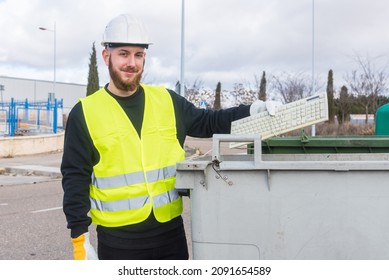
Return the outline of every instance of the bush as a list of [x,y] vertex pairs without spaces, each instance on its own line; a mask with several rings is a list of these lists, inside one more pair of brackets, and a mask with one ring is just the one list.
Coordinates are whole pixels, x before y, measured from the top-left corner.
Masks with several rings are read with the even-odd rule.
[[[347,136],[370,135],[375,135],[375,124],[356,124],[346,123],[341,125],[337,124],[329,123],[325,122],[325,123],[316,124],[315,126],[316,136],[344,136],[349,135]],[[299,129],[290,132],[285,135],[290,136],[297,136],[301,135],[302,131],[303,130]],[[304,131],[307,136],[311,135],[312,126],[304,127]]]

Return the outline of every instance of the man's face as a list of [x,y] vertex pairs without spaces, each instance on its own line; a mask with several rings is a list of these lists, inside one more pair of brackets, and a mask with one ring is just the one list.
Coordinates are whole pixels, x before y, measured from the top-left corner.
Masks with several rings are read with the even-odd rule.
[[117,89],[121,91],[131,92],[131,93],[135,92],[139,84],[142,77],[144,63],[145,61],[145,52],[144,48],[135,46],[125,46],[121,47],[111,48],[103,50],[103,55],[105,62],[108,66],[109,71],[112,82]]

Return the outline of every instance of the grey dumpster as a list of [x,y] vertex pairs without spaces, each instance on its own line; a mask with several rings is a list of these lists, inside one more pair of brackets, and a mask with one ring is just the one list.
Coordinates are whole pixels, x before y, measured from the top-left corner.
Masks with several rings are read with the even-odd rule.
[[[333,153],[267,154],[262,152],[262,143],[259,136],[251,135],[234,136],[230,135],[215,135],[213,139],[213,152],[211,156],[188,160],[177,164],[177,189],[190,191],[193,259],[284,259],[389,259],[389,152],[371,152]],[[220,154],[220,142],[243,142],[254,141],[254,153],[234,154]]]

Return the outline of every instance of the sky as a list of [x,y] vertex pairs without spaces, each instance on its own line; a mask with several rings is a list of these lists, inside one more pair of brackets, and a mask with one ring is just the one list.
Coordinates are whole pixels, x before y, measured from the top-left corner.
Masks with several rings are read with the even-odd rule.
[[[335,87],[341,87],[347,74],[358,68],[356,57],[368,57],[378,69],[385,67],[389,60],[389,1],[381,0],[185,0],[184,70],[185,84],[190,86],[197,81],[206,87],[215,88],[220,81],[223,89],[231,89],[235,83],[253,84],[256,76],[260,78],[264,70],[268,76],[280,73],[302,73],[326,82],[329,69],[333,70]],[[56,82],[87,84],[90,54],[94,42],[96,46],[100,85],[109,82],[108,71],[101,57],[101,41],[105,26],[113,18],[122,13],[132,14],[143,20],[153,44],[147,51],[144,82],[152,84],[161,84],[173,89],[181,74],[181,14],[183,0],[60,0],[0,0],[0,76],[45,80],[54,80],[54,52],[56,59]],[[43,31],[38,28],[43,26],[49,30]]]

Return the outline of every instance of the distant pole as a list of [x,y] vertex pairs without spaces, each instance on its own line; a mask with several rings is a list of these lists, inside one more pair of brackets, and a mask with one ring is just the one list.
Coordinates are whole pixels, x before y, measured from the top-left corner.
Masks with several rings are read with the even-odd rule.
[[5,86],[4,85],[0,85],[1,100],[2,107],[4,105],[3,101],[4,103],[3,98],[3,91],[5,90]]
[[55,98],[56,90],[56,50],[57,52],[56,47],[56,22],[54,22],[54,87],[53,85],[54,89],[53,90],[54,94],[54,98]]
[[315,61],[314,42],[315,44],[314,23],[314,0],[312,0],[312,91],[313,95],[315,91],[314,89],[315,85],[314,85]]
[[185,38],[184,39],[185,28],[185,0],[182,0],[182,7],[181,26],[181,61],[180,80],[180,95],[184,97],[185,97],[185,93],[184,76],[184,59],[185,55],[184,50],[185,46],[184,48]]
[[[315,0],[312,0],[312,94],[310,95],[314,95],[315,93],[315,84],[314,80],[315,72],[315,39],[314,35],[315,27],[314,29],[315,23],[315,15],[314,10],[315,12],[314,5]],[[311,135],[314,136],[316,135],[316,126],[312,124]]]

